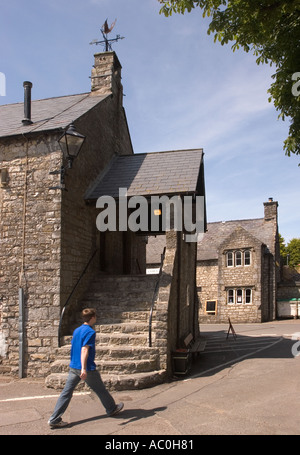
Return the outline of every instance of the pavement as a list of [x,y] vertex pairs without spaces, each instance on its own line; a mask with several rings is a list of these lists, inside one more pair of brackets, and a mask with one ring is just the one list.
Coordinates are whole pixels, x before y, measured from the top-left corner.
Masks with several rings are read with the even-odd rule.
[[300,320],[288,320],[259,324],[233,324],[236,338],[231,331],[228,336],[228,324],[201,324],[201,335],[206,341],[206,350],[196,358],[188,375],[174,378],[169,382],[148,389],[112,392],[116,402],[124,401],[124,410],[116,417],[107,417],[99,400],[92,392],[75,392],[70,404],[62,419],[70,424],[64,429],[51,430],[47,423],[59,395],[59,391],[45,387],[44,380],[31,378],[17,379],[0,376],[0,435],[38,435],[42,436],[73,435],[102,435],[102,445],[107,450],[120,450],[140,453],[140,448],[133,445],[122,446],[125,436],[128,445],[148,435],[148,442],[144,444],[156,444],[154,436],[164,445],[167,440],[170,447],[149,447],[156,449],[195,449],[198,435],[298,435],[300,431],[300,357],[297,350],[300,345]]

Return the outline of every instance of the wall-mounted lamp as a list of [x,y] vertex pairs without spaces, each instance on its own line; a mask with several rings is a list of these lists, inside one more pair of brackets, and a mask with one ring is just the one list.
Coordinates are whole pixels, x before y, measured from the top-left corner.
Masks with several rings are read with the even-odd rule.
[[68,169],[72,168],[73,161],[78,155],[85,140],[85,136],[77,132],[73,122],[69,127],[63,134],[58,141],[61,149],[68,161]]
[[[67,158],[67,168],[71,170],[74,159],[78,156],[86,137],[82,134],[78,133],[73,123],[68,127],[68,128],[58,140],[59,144],[64,156]],[[66,174],[64,166],[61,166],[60,170],[50,172],[51,175],[60,174],[60,186],[50,187],[50,189],[59,189],[66,190],[65,185],[64,178]]]

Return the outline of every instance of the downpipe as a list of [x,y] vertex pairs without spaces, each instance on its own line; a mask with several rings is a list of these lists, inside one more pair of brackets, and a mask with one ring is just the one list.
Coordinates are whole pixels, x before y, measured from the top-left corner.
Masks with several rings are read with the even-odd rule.
[[18,328],[19,340],[19,377],[20,379],[24,377],[24,344],[25,340],[24,327],[25,326],[24,321],[24,290],[20,286],[19,291],[19,324]]

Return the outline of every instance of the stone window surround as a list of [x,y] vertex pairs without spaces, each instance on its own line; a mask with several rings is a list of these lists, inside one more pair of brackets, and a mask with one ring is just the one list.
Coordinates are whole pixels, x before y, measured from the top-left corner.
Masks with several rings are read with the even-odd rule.
[[[243,287],[240,286],[236,287],[231,287],[226,289],[226,301],[227,305],[249,305],[253,304],[253,293],[254,287],[252,286],[247,286]],[[241,298],[241,301],[238,301],[239,298]],[[234,301],[229,301],[231,299]],[[249,295],[250,293],[250,297],[249,299]],[[248,298],[247,296],[248,293]]]
[[245,248],[247,249],[241,249],[226,251],[224,252],[225,256],[226,267],[243,267],[243,266],[247,267],[252,265],[252,252],[250,248]]

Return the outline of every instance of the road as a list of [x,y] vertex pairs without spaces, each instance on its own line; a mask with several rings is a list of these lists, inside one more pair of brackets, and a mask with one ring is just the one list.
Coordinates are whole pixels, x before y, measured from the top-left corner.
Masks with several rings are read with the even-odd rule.
[[[0,435],[104,435],[118,442],[118,438],[125,435],[157,435],[177,437],[188,435],[298,435],[300,431],[300,356],[297,355],[300,350],[300,320],[291,320],[260,324],[243,324],[234,326],[237,338],[231,334],[226,339],[228,325],[201,325],[201,334],[207,341],[205,351],[196,360],[189,375],[151,389],[114,392],[115,401],[124,401],[125,405],[124,411],[116,418],[107,418],[99,401],[93,394],[88,392],[75,394],[64,416],[70,424],[67,428],[56,430],[49,429],[47,422],[56,402],[58,392],[45,387],[43,381],[31,379],[14,380],[4,377],[0,378]],[[132,446],[131,451],[136,452]]]

